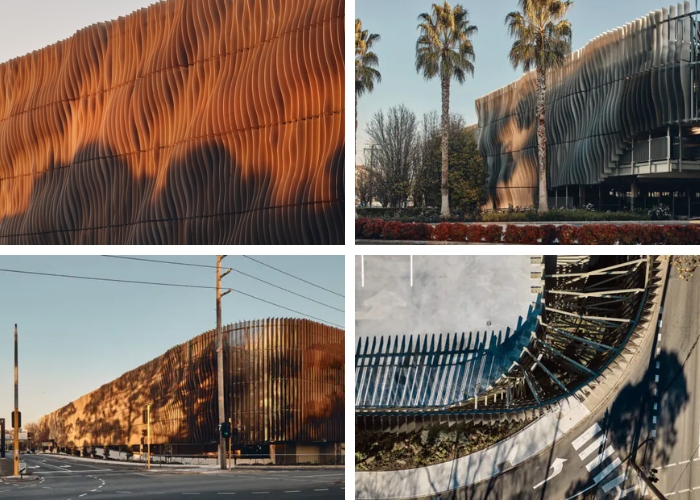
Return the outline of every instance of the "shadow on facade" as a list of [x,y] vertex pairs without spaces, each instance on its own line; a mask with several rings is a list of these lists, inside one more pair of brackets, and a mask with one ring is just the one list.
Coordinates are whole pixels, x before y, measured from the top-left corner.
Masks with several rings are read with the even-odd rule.
[[[34,175],[29,187],[31,193],[19,192],[19,198],[27,197],[24,210],[0,220],[0,243],[7,244],[344,244],[344,145],[336,149],[319,168],[284,172],[262,162],[244,171],[231,151],[220,141],[212,139],[194,145],[177,157],[161,162],[159,156],[165,150],[157,150],[126,157],[99,157],[111,154],[109,145],[92,143],[77,151],[70,167],[50,166],[49,171]],[[156,172],[156,165],[168,165]]]

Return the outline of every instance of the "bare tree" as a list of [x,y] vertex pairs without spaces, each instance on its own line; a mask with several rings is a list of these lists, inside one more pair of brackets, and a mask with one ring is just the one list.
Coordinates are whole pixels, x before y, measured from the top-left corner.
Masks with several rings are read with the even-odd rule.
[[418,143],[418,126],[415,114],[403,105],[390,107],[386,115],[381,110],[374,114],[366,130],[371,141],[375,144],[374,159],[374,165],[370,166],[375,174],[376,186],[374,190],[383,206],[401,207],[405,205],[411,190],[416,167],[416,151]]

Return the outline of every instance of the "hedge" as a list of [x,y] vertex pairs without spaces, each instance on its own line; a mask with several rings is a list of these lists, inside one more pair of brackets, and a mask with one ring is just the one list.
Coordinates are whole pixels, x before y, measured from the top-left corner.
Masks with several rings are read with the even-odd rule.
[[[543,213],[539,213],[535,210],[498,212],[482,212],[477,220],[473,214],[463,214],[453,213],[449,221],[456,222],[460,221],[490,223],[499,222],[503,223],[514,222],[602,222],[637,221],[652,220],[649,211],[639,212],[621,211],[615,212],[593,211],[582,209],[553,209]],[[365,207],[356,209],[357,218],[380,219],[385,221],[394,220],[402,222],[416,222],[437,223],[443,221],[439,208],[374,208]]]
[[654,245],[658,244],[679,245],[700,244],[700,226],[688,225],[623,224],[590,224],[577,227],[569,225],[507,225],[504,230],[502,225],[487,224],[439,223],[435,227],[424,223],[389,221],[378,219],[357,219],[355,224],[356,232],[354,236],[358,239],[429,241],[476,242],[516,244],[542,244],[623,245],[643,244]]

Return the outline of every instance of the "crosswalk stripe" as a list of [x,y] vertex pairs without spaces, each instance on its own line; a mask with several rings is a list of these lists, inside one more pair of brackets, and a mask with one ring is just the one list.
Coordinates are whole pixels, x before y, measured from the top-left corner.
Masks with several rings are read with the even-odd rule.
[[606,459],[614,453],[614,449],[611,445],[600,454],[588,464],[587,463],[586,468],[590,473],[594,469],[601,465]]
[[579,437],[572,442],[572,446],[577,450],[582,446],[589,440],[598,434],[601,430],[600,426],[596,423],[582,433]]
[[619,476],[618,476],[614,479],[606,483],[602,486],[603,491],[607,494],[610,490],[618,486],[624,482],[626,478],[626,476],[624,473]]
[[590,445],[579,454],[579,456],[582,461],[592,453],[599,449],[607,440],[607,436],[601,435],[594,440],[591,445]]
[[618,457],[610,464],[606,467],[598,474],[594,478],[594,483],[597,484],[614,470],[622,464],[621,459]]

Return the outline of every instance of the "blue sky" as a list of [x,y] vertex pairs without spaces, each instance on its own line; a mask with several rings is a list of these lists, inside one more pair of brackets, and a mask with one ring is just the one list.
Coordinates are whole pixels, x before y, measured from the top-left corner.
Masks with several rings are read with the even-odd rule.
[[[24,424],[39,418],[163,353],[168,349],[216,326],[215,290],[165,287],[90,281],[0,272],[0,415],[9,420],[13,405],[13,324],[18,323],[19,339],[19,400]],[[95,256],[25,257],[0,256],[0,268],[134,280],[215,286],[215,269],[159,264]],[[258,260],[344,295],[344,256],[252,256]],[[222,280],[222,287],[229,286],[336,324],[344,325],[344,314],[277,289],[233,271]],[[228,256],[222,267],[230,267],[340,309],[344,310],[344,299],[279,273],[241,256]],[[296,314],[232,292],[222,299],[222,324],[245,320],[272,317],[301,317]],[[214,256],[146,256],[145,258],[211,265],[216,263]]]
[[77,31],[90,25],[114,19],[155,3],[155,0],[121,0],[117,1],[97,0],[0,0],[0,63],[44,47],[71,36]]
[[[424,81],[415,71],[415,42],[418,35],[416,17],[423,12],[429,12],[433,2],[424,0],[356,0],[356,16],[362,20],[364,29],[381,35],[381,41],[377,43],[374,50],[379,57],[382,82],[375,86],[375,91],[360,98],[358,108],[357,162],[362,163],[362,152],[366,139],[365,128],[372,115],[379,110],[402,104],[413,110],[420,119],[425,112],[441,109],[439,80]],[[476,25],[480,31],[473,39],[476,57],[474,78],[470,78],[461,86],[454,79],[451,86],[451,111],[463,114],[468,124],[477,123],[474,103],[476,99],[517,79],[522,75],[522,70],[514,70],[507,58],[512,42],[505,29],[503,22],[508,13],[518,9],[518,0],[462,0],[451,4],[461,3],[470,13],[471,24]],[[567,17],[573,24],[573,50],[579,49],[593,38],[655,10],[672,5],[666,0],[576,0]]]

